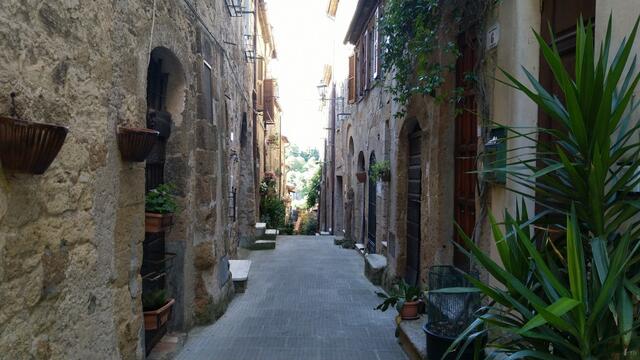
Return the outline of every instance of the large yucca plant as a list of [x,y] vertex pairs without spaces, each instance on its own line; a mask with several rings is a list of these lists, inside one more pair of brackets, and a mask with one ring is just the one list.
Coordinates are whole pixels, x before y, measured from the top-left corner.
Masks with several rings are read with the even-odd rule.
[[[638,27],[638,20],[627,40],[623,40],[611,59],[611,18],[601,48],[596,52],[592,27],[579,20],[577,30],[575,73],[571,75],[563,65],[559,51],[536,34],[544,59],[548,63],[562,94],[551,94],[526,70],[532,89],[505,72],[510,85],[522,91],[561,126],[561,130],[539,129],[530,132],[510,128],[515,137],[525,137],[531,141],[530,153],[513,155],[508,166],[503,169],[513,182],[529,189],[518,193],[537,202],[540,212],[530,218],[523,202],[514,218],[506,212],[503,227],[491,218],[493,235],[500,259],[498,263],[482,252],[476,244],[463,234],[468,256],[493,278],[491,285],[467,277],[489,300],[478,318],[459,339],[455,346],[465,346],[465,340],[488,332],[493,356],[506,354],[513,359],[605,359],[638,358],[640,318],[638,303],[640,296],[640,232],[639,201],[630,196],[634,187],[639,184],[640,148],[639,126],[634,116],[634,96],[640,77],[636,72],[636,58],[630,58]],[[553,237],[541,231],[541,226],[555,228]],[[542,132],[552,139],[543,141]]]

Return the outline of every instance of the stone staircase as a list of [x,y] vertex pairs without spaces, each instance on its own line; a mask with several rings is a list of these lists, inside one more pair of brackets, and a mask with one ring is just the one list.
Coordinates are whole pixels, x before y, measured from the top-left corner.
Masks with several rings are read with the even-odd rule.
[[245,247],[250,250],[271,250],[275,249],[276,245],[276,239],[278,234],[278,230],[272,229],[267,229],[265,223],[257,223],[255,226],[255,234],[257,240]]

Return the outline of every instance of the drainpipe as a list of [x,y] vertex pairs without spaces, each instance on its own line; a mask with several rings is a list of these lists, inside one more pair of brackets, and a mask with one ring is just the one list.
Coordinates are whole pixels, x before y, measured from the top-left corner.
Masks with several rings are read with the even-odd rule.
[[336,109],[337,105],[335,82],[332,86],[332,99],[333,97],[331,112],[330,110],[331,120],[331,126],[330,124],[331,132],[330,138],[331,144],[331,169],[330,173],[331,201],[331,235],[335,234],[335,190],[335,178],[336,180],[335,171],[336,166],[335,149],[336,118]]
[[[282,157],[282,121],[281,114],[278,115],[280,115],[279,120],[279,133],[280,139],[278,139],[279,141],[279,163],[280,175],[279,184],[278,182],[280,196],[281,198],[283,197],[282,184],[284,174],[283,170]],[[274,96],[274,100],[275,102],[275,98]]]
[[[256,107],[257,105],[257,98],[253,95],[257,93],[257,62],[254,58],[253,67],[253,92],[252,96],[253,102],[253,146],[254,160],[251,162],[255,162],[256,156],[255,152],[257,145],[258,115]],[[254,220],[257,222],[260,218],[260,208],[259,203],[260,193],[259,188],[260,174],[256,172],[256,164],[253,163],[254,182],[255,190],[255,212],[256,216]],[[253,23],[254,31],[252,44],[253,46],[253,53],[255,57],[257,53],[257,38],[258,6],[258,0],[253,0],[253,15],[254,25]]]

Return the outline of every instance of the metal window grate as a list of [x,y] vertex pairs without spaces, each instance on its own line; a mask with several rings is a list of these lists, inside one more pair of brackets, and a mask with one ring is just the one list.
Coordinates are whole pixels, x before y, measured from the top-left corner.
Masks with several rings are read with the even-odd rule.
[[233,186],[232,189],[230,193],[229,212],[229,218],[234,222],[236,221],[237,213],[236,209],[237,207],[237,189]]

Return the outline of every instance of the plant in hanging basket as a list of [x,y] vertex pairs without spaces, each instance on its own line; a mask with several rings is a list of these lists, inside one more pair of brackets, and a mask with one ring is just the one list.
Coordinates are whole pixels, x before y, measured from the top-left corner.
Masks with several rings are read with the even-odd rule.
[[154,130],[142,128],[137,128],[119,127],[117,137],[122,160],[133,162],[142,162],[146,159],[153,147],[156,143],[160,132]]
[[358,181],[358,183],[363,183],[365,182],[367,177],[367,173],[363,171],[356,173],[356,177]]
[[391,169],[390,162],[387,160],[383,161],[372,164],[370,168],[370,172],[371,180],[375,182],[379,181],[388,182],[390,181],[390,167]]
[[166,290],[156,290],[147,294],[143,294],[142,300],[143,304],[144,325],[146,331],[159,329],[162,326],[169,320],[172,308],[175,303],[174,298],[168,298]]
[[66,127],[47,124],[29,122],[9,117],[4,117],[0,116],[0,160],[5,169],[17,172],[36,174],[42,174],[46,171],[58,154],[66,138],[68,131]]
[[177,206],[174,195],[175,187],[171,184],[163,184],[148,192],[145,199],[145,231],[148,233],[157,233],[166,231],[173,223],[173,215],[177,210]]

